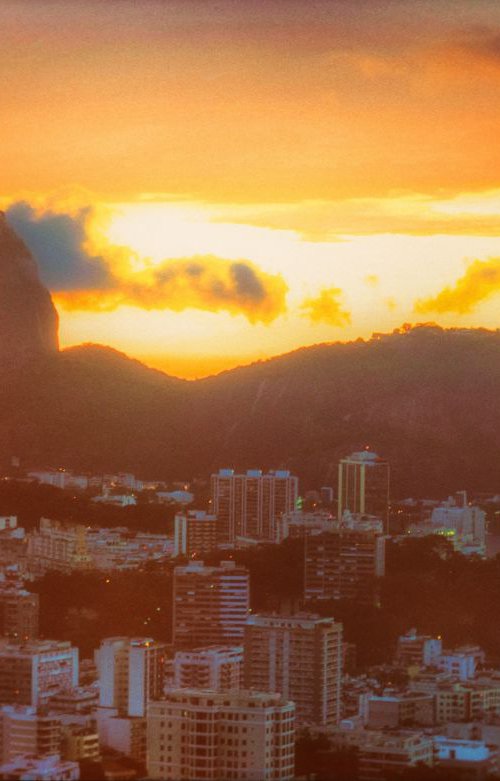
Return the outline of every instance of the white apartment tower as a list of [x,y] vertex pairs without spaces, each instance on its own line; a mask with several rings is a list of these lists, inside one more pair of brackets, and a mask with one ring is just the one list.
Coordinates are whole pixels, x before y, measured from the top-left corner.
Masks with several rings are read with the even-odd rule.
[[291,781],[294,777],[294,704],[276,694],[241,691],[223,692],[181,689],[168,693],[162,701],[152,702],[148,710],[148,778],[166,781],[191,781],[196,778],[211,781]]
[[262,691],[276,692],[295,703],[297,725],[331,726],[338,724],[340,716],[342,662],[342,625],[331,618],[321,618],[317,615],[304,613],[292,616],[260,615],[249,616],[245,630],[244,651],[244,687]]
[[213,645],[241,645],[245,623],[249,613],[250,601],[249,572],[245,567],[237,566],[234,561],[224,561],[218,566],[205,566],[203,562],[197,561],[184,566],[175,567],[173,587],[173,641],[177,650],[184,650]]
[[298,493],[298,478],[291,475],[289,471],[281,470],[263,474],[261,470],[249,470],[243,474],[235,474],[233,469],[222,469],[211,477],[212,511],[217,517],[218,542],[222,544],[233,544],[237,537],[241,537],[274,542],[276,534],[275,528],[277,519],[285,512],[290,512],[294,509]]
[[144,717],[149,701],[162,695],[166,650],[166,646],[149,638],[114,637],[103,640],[95,655],[100,684],[100,698],[99,703],[101,707],[117,709],[119,714],[131,717]]
[[19,644],[6,641],[0,642],[0,702],[41,707],[47,704],[51,697],[67,689],[74,688],[78,683],[78,649],[65,641],[38,640]]

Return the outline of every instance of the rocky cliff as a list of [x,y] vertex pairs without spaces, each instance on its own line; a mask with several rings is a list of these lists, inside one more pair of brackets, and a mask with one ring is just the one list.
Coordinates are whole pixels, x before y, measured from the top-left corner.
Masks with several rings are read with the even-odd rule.
[[4,214],[0,212],[0,366],[4,369],[25,364],[31,360],[55,353],[58,349],[58,316],[49,293],[40,280],[36,263],[25,244],[8,225]]

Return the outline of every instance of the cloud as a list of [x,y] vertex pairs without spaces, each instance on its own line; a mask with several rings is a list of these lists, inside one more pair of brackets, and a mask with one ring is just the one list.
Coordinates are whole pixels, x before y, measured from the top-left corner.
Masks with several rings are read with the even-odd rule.
[[316,298],[306,298],[301,305],[304,317],[308,317],[313,323],[324,323],[338,327],[348,325],[351,321],[351,314],[343,309],[339,300],[342,295],[342,291],[337,288],[330,288],[322,290]]
[[336,200],[314,200],[275,204],[253,204],[219,207],[214,222],[235,223],[295,232],[307,241],[316,242],[344,241],[351,236],[390,234],[421,236],[446,235],[485,236],[500,237],[500,193],[497,189],[474,193],[462,193],[458,196],[436,197],[415,193],[394,193],[385,197],[373,198],[340,198]]
[[159,265],[134,270],[135,255],[129,248],[106,245],[97,256],[89,250],[88,229],[92,208],[82,208],[74,214],[50,211],[36,212],[29,203],[19,202],[8,207],[7,217],[11,225],[26,243],[39,264],[42,279],[54,294],[58,304],[69,310],[110,311],[122,306],[133,306],[145,309],[181,311],[190,308],[212,311],[226,311],[233,315],[242,314],[251,322],[269,323],[285,311],[287,286],[282,276],[267,273],[246,259],[227,260],[211,255],[166,259]]
[[83,208],[74,215],[49,211],[38,213],[27,202],[18,202],[11,205],[6,212],[7,221],[24,241],[38,262],[41,278],[51,291],[56,292],[110,287],[113,283],[113,276],[104,257],[90,255],[85,249],[87,222],[91,214],[91,208]]
[[110,311],[122,306],[135,306],[146,310],[165,309],[180,311],[191,308],[214,312],[225,311],[233,315],[242,314],[251,322],[270,323],[286,310],[286,297],[287,287],[282,277],[265,273],[247,260],[230,261],[209,255],[169,260],[160,265],[121,279],[114,288],[100,291],[89,291],[69,293],[57,299],[64,308]]
[[287,287],[282,277],[265,273],[246,260],[231,261],[208,255],[168,260],[156,267],[118,279],[114,287],[98,290],[74,291],[57,296],[57,301],[66,309],[100,311],[111,311],[123,306],[133,306],[148,310],[166,310],[181,311],[191,308],[214,312],[225,311],[233,315],[242,314],[252,323],[261,322],[270,323],[286,310],[286,297]]
[[417,301],[415,305],[415,311],[420,313],[437,312],[441,313],[452,312],[459,314],[468,314],[482,301],[500,292],[500,258],[492,258],[484,261],[477,260],[468,266],[464,275],[456,281],[455,285],[444,289],[434,297]]

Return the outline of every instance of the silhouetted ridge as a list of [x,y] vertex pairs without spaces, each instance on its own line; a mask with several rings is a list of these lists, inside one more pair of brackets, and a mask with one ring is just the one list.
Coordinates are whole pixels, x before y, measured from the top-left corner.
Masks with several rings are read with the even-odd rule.
[[36,265],[26,246],[0,217],[0,367],[4,372],[4,382],[0,384],[0,453],[5,460],[16,454],[27,464],[41,466],[60,465],[94,471],[129,470],[151,478],[191,478],[230,464],[240,469],[288,467],[301,477],[303,488],[335,483],[339,458],[368,444],[391,462],[393,495],[444,495],[458,489],[499,491],[500,435],[500,333],[478,329],[443,329],[431,324],[386,335],[376,334],[371,340],[318,345],[193,383],[170,377],[112,349],[97,345],[84,345],[57,353],[57,315],[49,294],[39,280]]
[[93,345],[69,349],[37,368],[35,380],[25,372],[3,392],[0,407],[0,444],[5,452],[19,454],[30,464],[71,466],[95,471],[125,469],[150,477],[181,478],[207,474],[227,464],[243,469],[255,466],[266,468],[289,467],[303,479],[303,486],[335,484],[338,458],[369,443],[392,462],[393,495],[442,495],[463,487],[473,490],[499,490],[498,465],[500,461],[500,333],[480,330],[443,330],[429,327],[358,342],[312,347],[200,381],[189,382],[169,377],[113,350]]

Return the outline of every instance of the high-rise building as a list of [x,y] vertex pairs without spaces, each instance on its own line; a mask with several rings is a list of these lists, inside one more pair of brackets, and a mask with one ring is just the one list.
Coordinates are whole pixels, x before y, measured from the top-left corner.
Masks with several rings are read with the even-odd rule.
[[384,522],[384,530],[388,532],[389,504],[390,472],[389,464],[372,451],[366,450],[353,453],[339,462],[338,473],[338,519],[341,521],[346,510],[353,514],[378,516]]
[[380,520],[352,520],[347,524],[336,524],[332,530],[305,536],[305,577],[304,592],[305,600],[355,600],[362,603],[371,604],[376,600],[377,580],[385,574],[385,537],[382,532],[382,526]]
[[245,630],[244,649],[244,684],[246,688],[278,693],[295,703],[297,725],[304,726],[308,725],[329,726],[337,724],[340,718],[342,651],[342,625],[331,618],[321,618],[317,615],[304,613],[291,616],[265,615],[253,615],[249,617]]
[[192,510],[188,510],[184,512],[176,514],[175,519],[174,546],[174,556],[186,556],[190,558],[198,557],[215,549],[217,544],[217,516],[202,511]]
[[119,714],[134,717],[145,717],[148,701],[162,695],[166,652],[166,646],[149,638],[114,637],[103,640],[95,655],[98,669],[100,688],[100,698],[99,703],[101,707],[117,709]]
[[176,653],[173,663],[173,688],[210,689],[219,691],[240,689],[242,680],[243,662],[243,647],[236,647],[213,646],[189,651],[180,651]]
[[0,640],[0,702],[38,707],[46,705],[51,697],[78,685],[78,649],[65,641],[38,640],[21,644]]
[[150,701],[163,695],[164,675],[166,656],[166,646],[149,638],[138,638],[116,637],[103,640],[95,655],[99,675],[100,693],[99,706],[96,713],[96,719],[99,738],[102,745],[127,755],[140,762],[146,761],[146,711]]
[[245,624],[249,611],[249,572],[245,567],[237,566],[234,561],[224,561],[218,566],[205,566],[202,561],[194,561],[185,566],[178,566],[174,568],[173,599],[173,639],[176,649],[181,650],[212,645],[241,645]]
[[36,708],[28,706],[3,705],[0,709],[0,741],[1,763],[9,762],[19,756],[26,755],[38,755],[58,753],[61,748],[62,730],[61,719],[53,715],[38,713]]
[[166,781],[177,781],[197,779],[235,781],[291,781],[294,777],[294,704],[275,694],[242,691],[224,692],[181,689],[168,693],[163,700],[151,703],[148,710],[148,778]]
[[38,635],[39,615],[39,596],[20,587],[6,583],[0,583],[0,635],[23,640],[35,639]]
[[288,471],[280,470],[263,474],[261,470],[249,470],[243,474],[235,474],[233,469],[221,469],[218,474],[213,474],[211,480],[212,510],[218,518],[217,527],[218,542],[222,544],[233,544],[238,537],[274,542],[276,521],[282,513],[294,510],[298,492],[298,479]]

